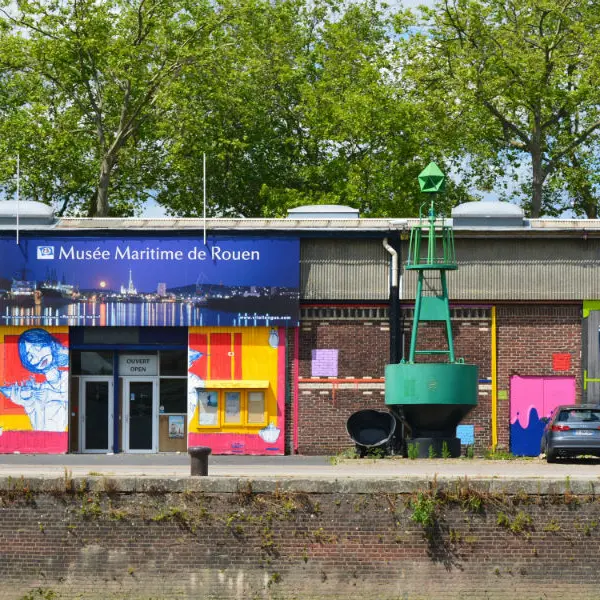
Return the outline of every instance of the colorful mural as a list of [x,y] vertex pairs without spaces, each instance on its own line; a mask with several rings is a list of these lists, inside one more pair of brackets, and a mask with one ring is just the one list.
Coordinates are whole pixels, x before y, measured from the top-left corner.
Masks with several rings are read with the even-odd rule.
[[188,378],[188,446],[204,445],[212,448],[213,453],[224,454],[284,454],[285,392],[285,328],[256,327],[252,328],[189,328]]
[[575,403],[575,379],[571,377],[530,377],[512,376],[510,383],[510,449],[513,454],[521,456],[539,456],[541,438],[545,424],[553,409],[558,405]]
[[159,238],[88,238],[72,237],[40,238],[24,234],[18,246],[12,238],[0,239],[3,260],[0,265],[0,309],[6,325],[145,326],[297,326],[299,319],[299,240],[295,238],[268,239],[253,237],[208,236],[205,244],[195,237]]
[[69,369],[68,333],[66,328],[55,327],[50,328],[0,327],[0,452],[43,453],[66,453],[68,445],[68,413]]

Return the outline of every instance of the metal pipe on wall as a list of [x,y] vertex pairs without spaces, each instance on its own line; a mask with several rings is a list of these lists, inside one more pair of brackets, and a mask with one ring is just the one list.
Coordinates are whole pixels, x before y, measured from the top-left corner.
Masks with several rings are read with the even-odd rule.
[[400,273],[399,265],[400,257],[400,250],[393,247],[389,242],[387,236],[383,241],[383,245],[386,250],[391,256],[390,290],[389,297],[389,318],[390,340],[390,363],[393,364],[399,363],[403,357],[403,339],[402,341],[403,328],[400,316],[400,287],[399,289]]
[[495,452],[498,442],[498,400],[497,379],[498,375],[497,370],[497,332],[496,309],[495,304],[491,309],[491,365],[492,387],[492,448]]

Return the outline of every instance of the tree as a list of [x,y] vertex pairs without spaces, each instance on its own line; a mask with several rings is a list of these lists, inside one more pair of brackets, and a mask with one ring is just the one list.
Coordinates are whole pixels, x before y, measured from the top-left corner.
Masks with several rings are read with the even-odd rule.
[[[418,214],[420,202],[417,175],[431,159],[444,164],[440,144],[423,145],[428,128],[426,115],[396,83],[398,59],[391,24],[384,8],[374,1],[349,3],[294,0],[267,3],[259,0],[247,4],[252,8],[218,32],[219,41],[214,63],[208,71],[189,70],[177,84],[170,108],[179,118],[166,122],[163,178],[157,200],[172,214],[194,216],[200,211],[203,191],[202,154],[207,153],[208,215],[257,217],[284,216],[287,209],[302,204],[345,204],[358,208],[363,216],[406,216]],[[444,200],[448,205],[463,197],[463,190],[450,186]]]
[[[76,0],[67,3],[33,0],[19,2],[17,7],[7,1],[3,10],[5,35],[0,58],[5,71],[31,89],[36,84],[34,99],[13,94],[15,102],[3,128],[13,146],[29,164],[31,195],[47,201],[57,188],[62,197],[64,210],[87,212],[91,216],[128,213],[136,202],[142,201],[153,187],[153,165],[161,143],[154,134],[158,117],[156,106],[161,94],[167,94],[170,85],[179,76],[184,65],[193,62],[201,64],[211,33],[229,17],[221,6],[207,1],[169,0]],[[20,125],[11,136],[10,129],[16,122]],[[109,205],[109,190],[114,196]]]
[[[208,167],[209,214],[257,217],[285,215],[287,208],[306,203],[350,204],[367,216],[411,216],[419,213],[418,174],[431,159],[444,169],[447,150],[443,135],[432,141],[425,108],[416,101],[415,90],[398,85],[401,58],[386,9],[375,0],[348,3],[343,0],[189,0],[23,1],[5,3],[0,28],[0,148],[5,156],[21,156],[23,195],[59,206],[59,214],[124,216],[136,214],[148,196],[155,197],[172,215],[192,216],[200,212],[203,189],[202,162],[206,152]],[[6,194],[14,190],[14,162],[0,164],[0,184]],[[445,198],[446,208],[465,196],[463,187],[450,185]],[[410,22],[401,14],[402,28]]]
[[414,215],[418,210],[418,188],[417,175],[424,166],[419,158],[424,130],[424,116],[411,101],[402,88],[395,86],[398,59],[393,41],[391,24],[385,9],[373,1],[348,6],[344,13],[324,25],[313,49],[313,63],[317,65],[310,86],[305,86],[304,93],[305,114],[320,154],[319,173],[323,186],[336,201],[359,208],[362,216],[385,216]]
[[302,52],[308,42],[301,25],[303,1],[269,2],[262,0],[247,0],[242,11],[214,36],[214,52],[211,65],[206,69],[187,68],[168,101],[167,113],[178,116],[164,121],[161,136],[165,143],[162,175],[157,199],[172,215],[195,216],[201,209],[203,189],[202,154],[207,156],[207,190],[210,198],[208,213],[226,216],[260,216],[270,211],[264,211],[269,189],[295,181],[302,161],[301,151],[307,131],[301,129],[300,86],[305,81],[306,65],[302,61]]
[[[529,162],[531,175],[531,196],[527,204],[532,218],[551,211],[552,207],[544,205],[545,186],[550,181],[572,191],[576,181],[582,182],[582,169],[588,174],[590,148],[595,144],[600,124],[600,91],[598,87],[600,38],[600,14],[597,3],[584,0],[445,0],[431,9],[425,9],[421,32],[405,40],[411,51],[411,62],[405,71],[422,93],[430,95],[439,103],[444,97],[449,125],[463,136],[463,148],[469,152],[479,176],[492,182],[508,162],[514,165]],[[589,198],[590,187],[578,185],[581,204],[589,215],[596,215],[595,202]]]

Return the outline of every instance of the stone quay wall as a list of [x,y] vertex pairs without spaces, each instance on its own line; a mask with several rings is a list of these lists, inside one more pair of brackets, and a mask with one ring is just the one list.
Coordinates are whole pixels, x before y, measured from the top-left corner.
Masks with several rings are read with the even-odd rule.
[[305,600],[360,598],[378,600],[518,598],[599,599],[600,503],[594,480],[534,480],[317,479],[177,478],[169,479],[92,477],[72,479],[67,472],[63,478],[0,479],[0,600],[67,599],[292,599]]

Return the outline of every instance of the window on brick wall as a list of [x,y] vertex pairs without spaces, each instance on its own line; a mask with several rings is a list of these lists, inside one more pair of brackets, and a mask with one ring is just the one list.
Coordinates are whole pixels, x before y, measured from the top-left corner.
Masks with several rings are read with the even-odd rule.
[[261,390],[231,390],[221,389],[219,390],[197,390],[199,426],[209,428],[221,428],[245,426],[258,428],[263,427],[268,423],[265,399],[265,392]]

